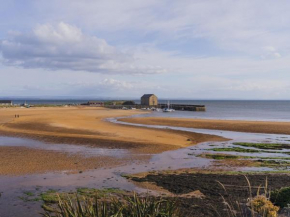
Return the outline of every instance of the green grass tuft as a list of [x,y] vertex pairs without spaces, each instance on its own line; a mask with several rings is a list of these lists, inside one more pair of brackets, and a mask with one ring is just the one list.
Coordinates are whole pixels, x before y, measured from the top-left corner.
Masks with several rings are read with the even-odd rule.
[[43,216],[50,217],[54,216],[57,217],[126,217],[176,217],[180,216],[177,207],[175,200],[165,200],[161,198],[151,197],[147,196],[145,197],[141,197],[136,194],[132,196],[114,197],[110,197],[103,199],[97,196],[93,198],[81,196],[78,193],[75,198],[68,197],[64,200],[59,197],[57,209],[50,209],[46,207],[46,212]]
[[261,149],[267,149],[278,150],[282,150],[284,148],[290,148],[290,144],[273,143],[247,143],[241,142],[237,142],[232,144],[246,147],[251,147]]

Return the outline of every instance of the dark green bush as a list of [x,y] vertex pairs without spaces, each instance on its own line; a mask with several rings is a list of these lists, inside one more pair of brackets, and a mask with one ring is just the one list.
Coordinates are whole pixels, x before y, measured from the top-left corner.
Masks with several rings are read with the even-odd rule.
[[283,188],[276,190],[272,192],[271,193],[270,198],[271,202],[278,206],[282,208],[288,206],[289,203],[290,205],[290,187],[283,187]]

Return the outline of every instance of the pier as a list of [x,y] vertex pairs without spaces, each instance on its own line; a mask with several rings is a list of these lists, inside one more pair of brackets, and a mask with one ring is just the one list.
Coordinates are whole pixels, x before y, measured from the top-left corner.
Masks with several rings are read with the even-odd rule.
[[[180,104],[170,104],[170,108],[173,109],[183,111],[206,111],[206,106],[204,105],[198,105]],[[104,107],[110,108],[113,109],[121,109],[125,107],[125,108],[129,109],[134,108],[138,109],[145,108],[158,108],[163,109],[168,107],[168,105],[166,104],[159,104],[156,106],[146,106],[138,104],[133,104],[131,105],[105,105]]]
[[[186,111],[206,111],[206,109],[205,105],[198,105],[182,104],[170,104],[170,108],[177,110]],[[166,104],[159,104],[159,108],[163,109],[168,107],[168,105]]]

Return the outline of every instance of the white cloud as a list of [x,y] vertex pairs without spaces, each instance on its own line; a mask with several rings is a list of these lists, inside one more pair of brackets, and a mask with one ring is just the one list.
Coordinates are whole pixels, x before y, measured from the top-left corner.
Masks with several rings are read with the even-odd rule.
[[125,74],[153,74],[166,72],[166,70],[160,67],[143,65],[142,64],[136,65],[133,56],[119,50],[117,48],[110,45],[104,40],[96,37],[83,34],[81,30],[74,26],[62,22],[55,26],[49,25],[40,25],[34,29],[31,33],[28,34],[13,32],[8,39],[0,41],[0,50],[2,53],[2,59],[5,64],[14,66],[18,66],[26,68],[40,68],[54,70],[64,69],[78,71],[84,71],[100,73]]
[[119,89],[124,90],[124,89],[127,90],[132,89],[134,87],[133,84],[128,82],[116,80],[111,78],[112,79],[105,79],[101,82],[99,84],[105,87],[112,88],[110,89],[121,90]]
[[[33,1],[33,19],[25,18],[24,14],[8,13],[10,19],[3,17],[0,27],[1,37],[7,39],[1,41],[2,60],[7,64],[20,67],[7,67],[0,72],[0,76],[6,73],[5,80],[13,84],[18,80],[17,87],[24,81],[33,87],[35,82],[43,89],[49,89],[53,84],[61,86],[63,92],[73,95],[82,94],[107,94],[138,95],[143,92],[159,91],[160,95],[171,97],[183,96],[187,97],[220,98],[263,98],[279,96],[285,99],[289,97],[289,87],[286,83],[289,79],[290,57],[289,32],[290,16],[288,10],[290,2],[286,0],[277,1],[251,0],[238,1],[234,0],[186,0],[178,1],[166,0],[162,1],[152,0],[143,1],[129,0],[124,1],[116,0],[54,0],[48,1]],[[40,25],[29,33],[25,33],[35,22],[51,24]],[[4,37],[9,28],[21,30]],[[9,75],[8,68],[17,71],[17,76]],[[42,69],[58,70],[58,73],[47,73]],[[135,74],[149,74],[153,76],[135,76]],[[8,92],[9,84],[1,88]],[[13,19],[19,22],[10,25]],[[63,84],[63,80],[72,84]],[[58,89],[56,95],[62,92]],[[31,78],[24,78],[30,74]]]
[[282,56],[276,49],[275,47],[271,46],[266,46],[265,48],[264,46],[265,53],[262,55],[260,56],[263,58],[274,58],[272,57],[277,58],[281,58]]
[[[78,23],[92,31],[98,30],[108,32],[115,32],[128,34],[134,31],[137,35],[142,37],[147,34],[153,33],[156,35],[155,42],[161,42],[165,40],[191,41],[198,38],[206,39],[212,42],[221,49],[243,52],[248,55],[260,56],[264,53],[262,47],[272,44],[278,49],[282,49],[289,52],[289,46],[285,46],[288,42],[290,35],[288,28],[290,24],[290,15],[288,11],[290,4],[288,0],[282,0],[278,2],[274,0],[270,0],[266,2],[262,0],[253,1],[249,0],[238,1],[234,0],[222,0],[218,1],[208,0],[194,0],[173,1],[169,0],[159,1],[154,0],[140,1],[131,0],[123,1],[116,0],[102,1],[98,1],[88,0],[84,1],[70,0],[53,0],[45,7],[50,9],[54,16]],[[43,8],[43,2],[40,2],[38,8]],[[66,7],[69,3],[70,7]]]

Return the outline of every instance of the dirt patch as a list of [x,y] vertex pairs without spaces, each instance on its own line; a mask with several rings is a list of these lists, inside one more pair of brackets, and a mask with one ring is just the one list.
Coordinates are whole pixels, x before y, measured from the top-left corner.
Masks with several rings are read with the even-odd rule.
[[[193,192],[199,191],[204,195],[203,199],[194,197],[190,198],[179,198],[182,209],[186,216],[218,216],[217,212],[222,215],[226,215],[225,207],[222,201],[221,195],[227,200],[231,200],[231,202],[235,203],[235,201],[244,202],[246,201],[250,194],[247,182],[243,175],[212,174],[194,173],[188,174],[183,173],[179,174],[148,174],[146,177],[132,178],[135,182],[150,182],[169,191],[174,194],[180,195],[185,194],[189,194]],[[252,194],[256,195],[259,185],[265,185],[265,180],[268,179],[268,189],[271,190],[278,189],[285,186],[288,186],[290,182],[290,176],[286,174],[248,174],[247,177],[249,178],[252,188]],[[227,193],[218,182],[218,181],[224,185],[227,191]]]

